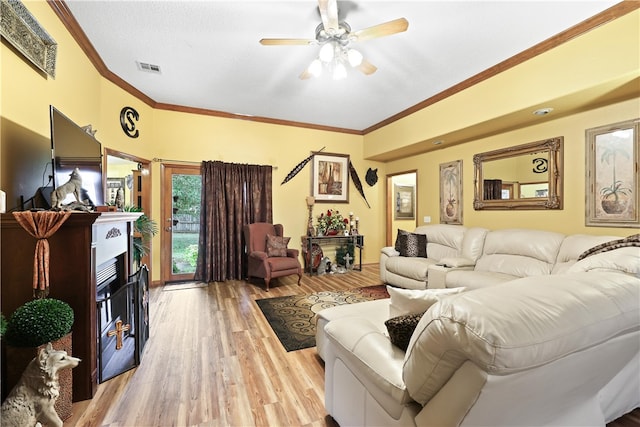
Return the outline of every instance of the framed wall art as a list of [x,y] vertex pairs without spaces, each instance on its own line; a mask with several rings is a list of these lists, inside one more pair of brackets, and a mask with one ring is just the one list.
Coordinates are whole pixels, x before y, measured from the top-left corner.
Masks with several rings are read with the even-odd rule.
[[0,21],[0,36],[5,39],[18,51],[36,67],[55,79],[56,54],[57,52],[57,44],[54,39],[50,36],[27,9],[21,1],[16,1],[0,0],[0,15],[2,18]]
[[394,191],[395,202],[394,217],[395,220],[415,220],[416,215],[415,210],[415,186],[407,185],[402,185],[394,184]]
[[640,119],[635,119],[586,130],[586,191],[585,226],[623,227],[638,227],[640,223],[640,199],[638,193],[640,187],[639,174],[637,166],[640,162],[639,145]]
[[449,163],[440,164],[439,180],[440,208],[440,223],[445,224],[463,224],[462,186],[462,160],[457,160]]
[[312,194],[316,202],[348,203],[349,199],[349,155],[326,153],[314,155],[313,159],[312,178]]

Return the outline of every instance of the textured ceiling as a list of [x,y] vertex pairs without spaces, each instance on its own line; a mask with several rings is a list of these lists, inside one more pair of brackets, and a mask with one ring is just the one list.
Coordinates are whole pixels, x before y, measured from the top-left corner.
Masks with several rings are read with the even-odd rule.
[[[66,4],[109,70],[156,102],[180,106],[360,131],[375,125],[561,32],[614,5],[617,1],[388,1],[338,2],[339,17],[357,30],[402,17],[410,22],[406,32],[353,44],[379,70],[368,77],[351,68],[346,79],[336,81],[325,75],[317,79],[301,80],[297,77],[317,55],[320,46],[264,46],[258,43],[261,38],[314,38],[316,26],[321,22],[316,1],[119,1],[67,0]],[[155,74],[139,70],[136,61],[159,65],[161,73]]]

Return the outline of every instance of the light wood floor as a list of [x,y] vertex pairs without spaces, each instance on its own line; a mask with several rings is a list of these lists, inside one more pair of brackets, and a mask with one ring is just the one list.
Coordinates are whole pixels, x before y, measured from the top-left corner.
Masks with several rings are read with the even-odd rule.
[[[344,275],[303,277],[301,286],[297,286],[295,276],[274,280],[268,293],[260,282],[232,281],[212,284],[208,287],[171,291],[155,288],[151,290],[150,335],[140,367],[99,385],[97,395],[91,400],[74,403],[72,417],[65,422],[65,426],[338,426],[324,410],[324,367],[314,348],[286,353],[253,300],[262,298],[310,293],[322,290],[341,290],[380,283],[377,264],[363,266],[363,271]],[[640,411],[638,409],[607,427],[628,427],[640,425]]]

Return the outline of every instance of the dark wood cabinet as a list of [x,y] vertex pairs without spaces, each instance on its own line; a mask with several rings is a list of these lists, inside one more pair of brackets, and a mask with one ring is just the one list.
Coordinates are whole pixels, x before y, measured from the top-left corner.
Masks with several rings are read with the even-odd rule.
[[[73,342],[73,355],[83,360],[73,371],[73,402],[92,398],[96,392],[98,381],[96,291],[100,265],[108,258],[117,260],[118,280],[125,280],[131,272],[133,222],[141,214],[131,213],[73,213],[49,240],[50,250],[50,297],[67,302],[74,309]],[[34,254],[36,239],[30,236],[15,220],[12,214],[1,214],[1,311],[8,318],[15,309],[33,298],[32,283]],[[3,381],[3,397],[14,386]],[[3,357],[3,374],[6,368]],[[111,239],[116,234],[118,239]]]

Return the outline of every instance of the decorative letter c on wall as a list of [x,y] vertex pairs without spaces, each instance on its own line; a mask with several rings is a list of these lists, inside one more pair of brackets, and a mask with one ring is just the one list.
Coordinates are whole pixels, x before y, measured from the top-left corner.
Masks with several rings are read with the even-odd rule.
[[126,135],[131,138],[136,138],[139,136],[139,132],[136,127],[135,121],[139,120],[139,114],[134,108],[126,106],[122,109],[120,113],[120,123],[123,130]]

